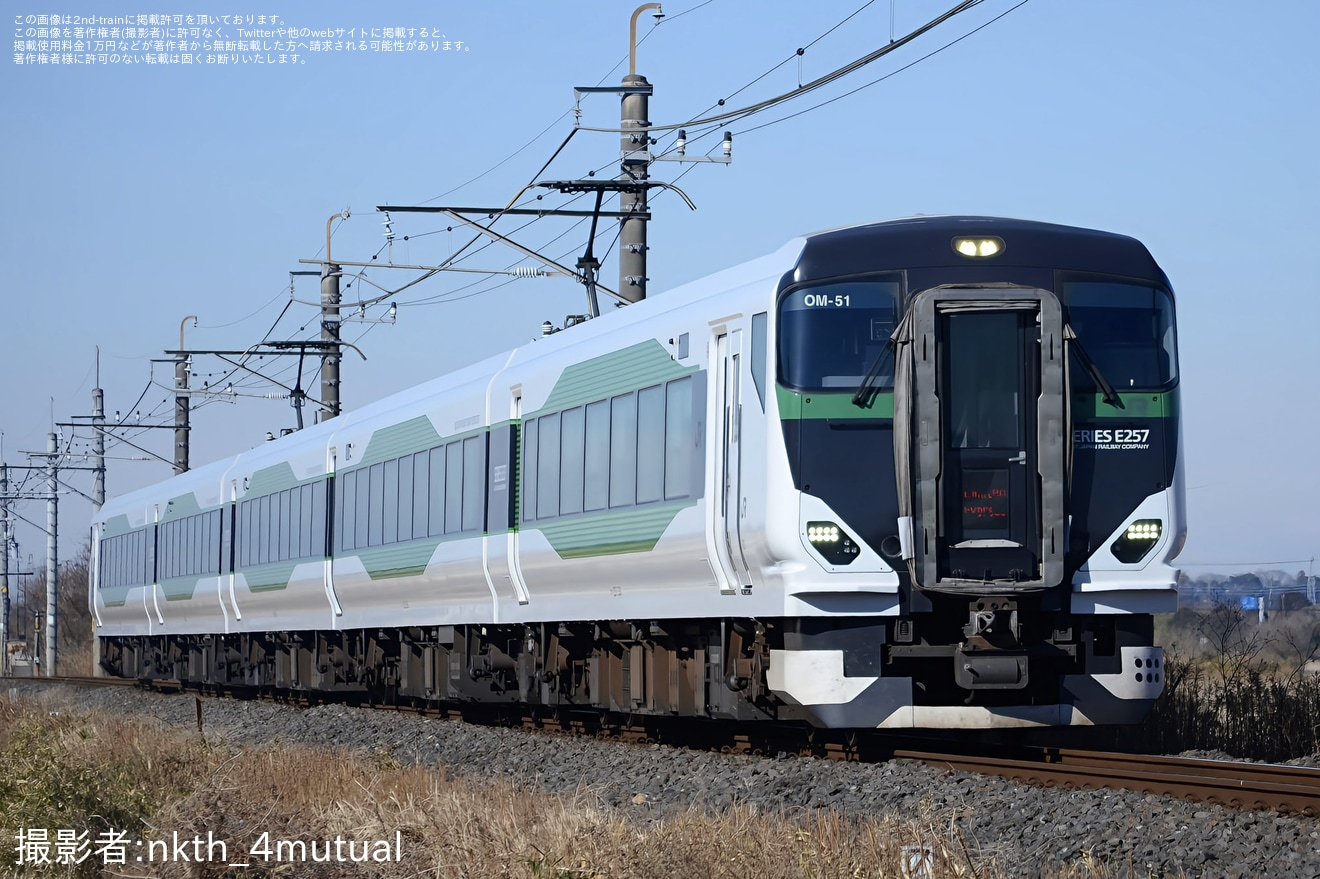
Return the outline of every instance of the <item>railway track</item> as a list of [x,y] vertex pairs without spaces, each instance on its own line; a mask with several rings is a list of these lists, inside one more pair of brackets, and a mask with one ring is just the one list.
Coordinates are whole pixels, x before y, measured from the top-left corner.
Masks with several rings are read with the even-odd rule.
[[[715,722],[706,724],[662,723],[631,724],[627,718],[608,718],[594,714],[550,719],[529,717],[467,706],[370,705],[368,706],[469,722],[517,726],[543,734],[584,735],[636,744],[664,743],[674,746],[764,756],[791,755],[843,761],[882,762],[892,759],[912,760],[948,770],[992,775],[1032,785],[1070,789],[1086,788],[1119,789],[1219,804],[1234,808],[1270,810],[1320,816],[1320,768],[1036,746],[989,747],[977,744],[868,732],[833,737],[799,727],[747,730],[746,726]],[[0,679],[4,683],[49,683],[82,686],[142,686],[160,692],[187,692],[174,681],[140,682],[126,678],[70,677]],[[209,695],[238,695],[306,705],[335,699],[308,695],[291,697],[252,692]],[[198,728],[202,728],[202,703],[198,695]]]
[[[127,687],[136,687],[140,682],[130,679],[106,677],[74,676],[43,676],[39,677],[10,677],[0,678],[0,685],[10,686],[21,683],[30,684],[62,684],[82,686]],[[177,685],[169,688],[177,689]]]
[[1066,788],[1115,788],[1222,804],[1231,807],[1320,815],[1320,769],[1294,766],[1076,750],[1043,748],[1036,754],[1007,757],[900,749],[895,749],[893,755],[949,769],[995,775],[1026,783]]

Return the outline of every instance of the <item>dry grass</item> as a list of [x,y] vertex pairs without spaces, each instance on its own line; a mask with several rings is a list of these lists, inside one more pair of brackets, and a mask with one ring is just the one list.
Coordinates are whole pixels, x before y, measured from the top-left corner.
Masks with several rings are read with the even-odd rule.
[[[169,859],[153,864],[130,864],[100,872],[100,862],[90,858],[80,869],[0,867],[0,875],[97,875],[171,877],[265,876],[372,877],[550,877],[556,879],[611,877],[980,877],[1020,876],[1009,857],[975,848],[960,832],[951,813],[925,809],[924,814],[851,820],[828,810],[790,816],[760,812],[748,805],[736,805],[717,815],[693,811],[662,816],[640,794],[625,812],[602,803],[589,789],[566,797],[536,793],[511,781],[471,781],[433,768],[400,766],[386,754],[373,757],[278,746],[260,750],[237,750],[150,722],[110,715],[50,715],[46,705],[0,706],[0,751],[9,779],[0,774],[0,832],[10,839],[22,827],[87,829],[92,839],[108,828],[130,831],[131,839],[214,838],[228,842],[227,861],[253,860],[247,869]],[[296,840],[323,853],[336,837],[357,843],[403,839],[400,861],[355,863],[282,863],[247,857],[264,832],[269,840]],[[1063,877],[1112,876],[1107,866],[1085,856],[1055,874]]]

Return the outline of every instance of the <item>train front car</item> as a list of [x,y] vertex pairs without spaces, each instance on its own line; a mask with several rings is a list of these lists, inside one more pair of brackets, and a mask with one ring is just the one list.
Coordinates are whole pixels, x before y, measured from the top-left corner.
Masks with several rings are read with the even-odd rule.
[[1173,298],[1165,275],[1139,241],[1112,234],[1023,221],[958,217],[910,219],[809,236],[796,266],[780,283],[776,311],[777,401],[792,484],[801,506],[796,536],[824,572],[849,585],[786,592],[813,607],[809,615],[785,618],[781,643],[773,645],[767,684],[790,707],[781,713],[836,727],[999,727],[1132,723],[1142,718],[1164,685],[1162,651],[1153,645],[1153,614],[1177,609],[1175,559],[1185,538]]

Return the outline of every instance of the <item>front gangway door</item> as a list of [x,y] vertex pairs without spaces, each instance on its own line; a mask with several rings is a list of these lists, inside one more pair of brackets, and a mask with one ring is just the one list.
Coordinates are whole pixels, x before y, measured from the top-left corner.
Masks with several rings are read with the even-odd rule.
[[960,591],[985,588],[1035,590],[1057,585],[1063,574],[1063,506],[1066,460],[1062,314],[1056,297],[1044,290],[1002,286],[967,288],[936,288],[917,294],[898,333],[899,357],[896,400],[896,420],[908,425],[908,435],[896,438],[907,452],[897,454],[899,480],[910,479],[905,514],[912,516],[912,569],[919,585],[930,589]]

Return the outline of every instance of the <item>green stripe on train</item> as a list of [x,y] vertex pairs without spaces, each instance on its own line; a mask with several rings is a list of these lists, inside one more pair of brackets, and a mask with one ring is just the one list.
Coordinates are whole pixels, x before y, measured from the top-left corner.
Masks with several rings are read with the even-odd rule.
[[319,563],[320,559],[305,559],[301,560],[269,564],[256,567],[243,569],[241,573],[250,592],[262,592],[283,590],[288,587],[294,570],[299,564],[314,563]]
[[[418,576],[424,572],[436,549],[443,540],[439,538],[427,538],[373,548],[355,553],[363,565],[372,580],[377,580]],[[454,535],[454,539],[474,536],[473,535]]]
[[845,392],[805,392],[793,390],[776,385],[776,393],[781,420],[809,420],[813,419],[850,420],[892,419],[894,411],[893,392],[885,391],[875,394],[866,408],[860,407],[852,402],[855,389],[850,389]]
[[439,445],[442,439],[428,417],[424,415],[373,432],[368,442],[366,450],[360,459],[352,462],[351,467],[361,467],[397,458]]
[[202,508],[199,504],[194,493],[191,492],[171,499],[166,506],[164,513],[161,517],[161,521],[165,522],[188,517],[202,512]]
[[[819,419],[837,420],[862,419],[892,419],[894,410],[892,391],[879,392],[875,395],[869,408],[862,409],[852,402],[853,392],[803,392],[777,386],[776,391],[781,419],[785,421]],[[1167,417],[1177,412],[1178,392],[1176,388],[1166,392],[1127,392],[1118,394],[1122,408],[1105,402],[1102,394],[1080,393],[1072,395],[1073,420],[1149,418]]]
[[130,591],[134,589],[143,589],[146,587],[142,584],[134,584],[124,586],[101,588],[99,590],[103,603],[107,607],[121,607],[125,606]]
[[582,558],[651,551],[680,510],[696,505],[696,499],[686,499],[682,501],[643,506],[619,511],[608,511],[564,518],[541,523],[523,523],[523,531],[540,530],[560,558]]
[[543,407],[535,412],[525,413],[524,418],[565,409],[591,402],[608,399],[612,396],[650,386],[697,372],[699,366],[681,366],[663,345],[653,338],[611,353],[599,356],[565,368],[553,388]]
[[[296,477],[290,464],[285,461],[254,472],[247,482],[245,497],[254,498],[285,490],[299,485],[300,481]],[[320,480],[325,477],[315,477]]]
[[197,587],[204,578],[196,576],[183,577],[161,580],[158,585],[167,601],[174,601],[189,600],[194,597]]
[[106,521],[102,530],[101,537],[103,539],[119,536],[136,530],[131,525],[127,515],[116,515]]
[[1157,418],[1175,416],[1178,410],[1178,387],[1165,392],[1117,392],[1123,407],[1104,402],[1103,394],[1074,394],[1072,400],[1072,417],[1075,422],[1079,420],[1104,419]]

